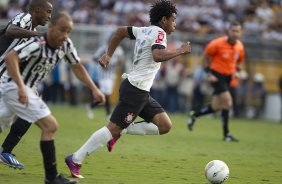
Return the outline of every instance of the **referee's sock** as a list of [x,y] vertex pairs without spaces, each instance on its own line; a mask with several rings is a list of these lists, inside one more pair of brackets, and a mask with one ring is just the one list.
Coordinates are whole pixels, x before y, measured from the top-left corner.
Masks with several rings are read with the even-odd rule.
[[11,153],[12,151],[19,142],[24,134],[25,134],[32,124],[27,121],[19,118],[17,118],[17,119],[13,124],[11,127],[9,134],[7,136],[2,145],[3,149],[2,153]]
[[229,110],[223,109],[221,113],[221,117],[223,128],[223,132],[225,138],[229,133],[229,129],[228,125],[229,119]]

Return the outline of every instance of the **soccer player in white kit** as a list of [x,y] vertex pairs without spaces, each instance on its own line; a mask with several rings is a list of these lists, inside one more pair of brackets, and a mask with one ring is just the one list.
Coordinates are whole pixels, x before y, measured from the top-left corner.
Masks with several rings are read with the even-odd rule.
[[[188,42],[184,43],[181,47],[174,50],[166,50],[167,40],[166,35],[172,33],[175,29],[176,24],[175,22],[177,10],[174,4],[167,0],[160,0],[151,6],[150,17],[151,26],[147,27],[119,27],[112,37],[106,53],[101,57],[99,63],[106,68],[115,50],[119,44],[124,38],[128,38],[136,40],[134,52],[133,65],[131,72],[127,74],[127,78],[121,83],[120,88],[119,101],[111,116],[109,123],[100,129],[94,132],[88,140],[74,153],[65,158],[66,163],[70,170],[73,177],[82,178],[80,174],[80,168],[83,161],[87,155],[89,155],[105,145],[112,137],[119,136],[123,129],[127,134],[142,135],[156,135],[168,133],[171,129],[172,123],[169,117],[159,103],[150,96],[149,92],[156,74],[160,67],[161,62],[169,60],[180,55],[184,55],[191,52],[191,48]],[[138,115],[145,121],[137,123],[132,123]]]
[[[94,98],[101,103],[105,103],[105,98],[101,91],[97,88],[81,63],[76,50],[72,42],[69,38],[69,35],[73,27],[71,16],[64,12],[60,12],[52,16],[48,29],[47,34],[39,37],[35,37],[23,44],[19,45],[7,54],[5,58],[5,66],[6,70],[1,78],[3,94],[0,109],[0,124],[6,121],[10,121],[10,117],[15,115],[29,122],[35,122],[41,130],[40,148],[42,153],[45,172],[45,184],[75,184],[77,181],[68,180],[58,173],[57,168],[55,150],[55,134],[58,124],[55,118],[51,113],[47,105],[36,93],[37,86],[52,70],[59,61],[63,60],[70,65],[72,70],[78,79],[87,85],[92,91]],[[14,162],[19,162],[15,160]]]

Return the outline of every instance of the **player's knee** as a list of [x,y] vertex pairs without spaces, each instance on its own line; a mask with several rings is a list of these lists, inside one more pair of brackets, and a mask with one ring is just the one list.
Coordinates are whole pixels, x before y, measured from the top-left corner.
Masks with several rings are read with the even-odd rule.
[[227,101],[224,105],[224,109],[228,109],[228,110],[232,109],[233,103],[232,105],[232,101]]
[[45,119],[45,120],[40,122],[39,126],[42,130],[45,133],[50,134],[54,134],[57,130],[58,128],[58,124],[55,118],[47,118],[49,119]]
[[172,126],[172,122],[170,121],[166,121],[162,123],[161,123],[159,127],[158,126],[159,130],[159,134],[165,134],[169,132],[171,130]]
[[46,133],[50,133],[53,134],[57,131],[58,127],[58,126],[57,122],[53,123],[49,123],[51,124],[45,128],[47,129],[42,130],[45,131]]

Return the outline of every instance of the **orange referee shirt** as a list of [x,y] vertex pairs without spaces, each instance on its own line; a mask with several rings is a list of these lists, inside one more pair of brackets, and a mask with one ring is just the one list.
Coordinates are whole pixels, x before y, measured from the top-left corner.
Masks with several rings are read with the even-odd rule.
[[211,59],[210,68],[215,71],[222,74],[227,75],[231,75],[236,72],[236,65],[244,61],[245,56],[245,52],[244,47],[241,41],[237,40],[237,42],[233,45],[227,42],[227,38],[228,37],[224,36],[213,40],[206,46],[205,51],[205,55],[210,57]]

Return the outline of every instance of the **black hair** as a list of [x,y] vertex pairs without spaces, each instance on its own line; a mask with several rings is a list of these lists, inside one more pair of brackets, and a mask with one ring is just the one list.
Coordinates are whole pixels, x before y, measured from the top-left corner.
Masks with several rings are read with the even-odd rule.
[[168,0],[159,0],[154,4],[152,5],[149,13],[150,17],[150,21],[152,25],[154,25],[158,23],[164,16],[168,19],[172,16],[173,13],[177,14],[177,10],[174,4]]
[[72,19],[69,13],[68,13],[64,11],[58,11],[60,12],[55,12],[57,13],[52,14],[50,22],[53,24],[56,24],[59,18],[60,19],[62,17],[66,18],[72,21]]
[[47,0],[31,0],[29,4],[29,9],[31,10],[37,7],[41,7],[45,6],[50,2]]
[[230,21],[229,29],[233,27],[234,26],[241,26],[241,25],[239,21],[232,21],[231,23]]

